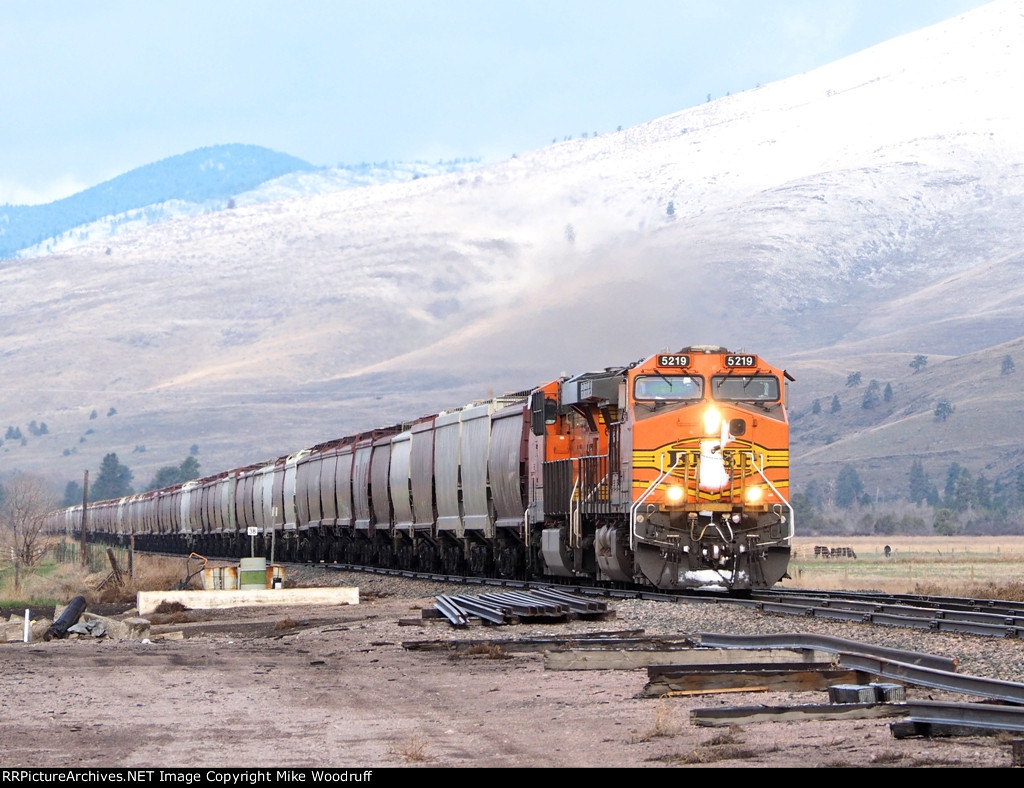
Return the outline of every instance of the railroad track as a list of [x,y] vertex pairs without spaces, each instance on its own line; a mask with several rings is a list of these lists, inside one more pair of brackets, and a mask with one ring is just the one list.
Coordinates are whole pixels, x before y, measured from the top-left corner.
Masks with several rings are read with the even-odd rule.
[[1024,639],[1024,604],[1015,601],[905,595],[797,591],[757,593],[751,596],[765,612],[798,615],[879,625],[1005,638]]
[[1024,603],[1008,600],[924,596],[875,592],[850,592],[776,588],[741,596],[685,591],[676,592],[589,585],[572,582],[556,583],[495,578],[482,578],[347,564],[282,563],[286,570],[290,567],[318,567],[330,571],[346,571],[473,587],[530,590],[554,589],[569,594],[610,599],[636,599],[680,604],[703,603],[744,606],[775,614],[863,623],[872,625],[916,629],[999,638],[1024,639]]
[[874,593],[776,589],[753,593],[746,597],[733,597],[717,594],[620,589],[568,583],[555,585],[547,583],[481,578],[472,578],[348,565],[324,565],[327,569],[364,572],[446,583],[526,589],[554,588],[577,595],[590,595],[608,598],[639,599],[677,603],[705,603],[741,605],[777,614],[856,622],[877,625],[1003,638],[1024,639],[1024,604],[1016,601]]

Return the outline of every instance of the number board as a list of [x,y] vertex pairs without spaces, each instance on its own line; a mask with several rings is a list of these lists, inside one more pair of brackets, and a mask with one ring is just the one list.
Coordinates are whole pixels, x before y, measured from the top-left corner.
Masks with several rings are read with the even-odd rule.
[[724,356],[724,366],[731,368],[745,368],[757,366],[758,360],[756,355],[739,355],[732,354]]
[[673,354],[662,354],[657,357],[657,365],[661,367],[686,367],[690,366],[690,357],[687,355]]

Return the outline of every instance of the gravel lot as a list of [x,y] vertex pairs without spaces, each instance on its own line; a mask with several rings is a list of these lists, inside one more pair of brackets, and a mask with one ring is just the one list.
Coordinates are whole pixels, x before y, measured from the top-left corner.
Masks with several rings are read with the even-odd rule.
[[[735,692],[662,698],[643,698],[647,670],[546,671],[542,653],[492,650],[474,654],[408,649],[402,643],[445,639],[551,637],[641,629],[650,634],[810,632],[956,658],[961,673],[1024,683],[1024,642],[772,615],[733,605],[615,600],[607,619],[455,629],[445,620],[421,620],[439,593],[477,594],[476,588],[313,568],[289,569],[289,578],[301,585],[359,586],[360,604],[348,606],[191,611],[154,621],[151,642],[84,639],[5,644],[0,697],[0,764],[4,767],[90,766],[159,767],[568,767],[1010,767],[1011,736],[895,740],[885,719],[746,723],[724,728],[691,725],[691,709],[828,703],[824,692]],[[909,688],[908,699],[971,701],[967,697]]]

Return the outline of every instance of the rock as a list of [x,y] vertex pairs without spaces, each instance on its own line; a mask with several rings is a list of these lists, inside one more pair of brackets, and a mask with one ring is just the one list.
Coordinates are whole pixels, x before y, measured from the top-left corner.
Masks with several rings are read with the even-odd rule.
[[150,623],[148,619],[137,617],[122,619],[116,619],[85,612],[82,616],[82,622],[101,622],[105,629],[105,637],[116,640],[139,640],[149,637],[150,631]]

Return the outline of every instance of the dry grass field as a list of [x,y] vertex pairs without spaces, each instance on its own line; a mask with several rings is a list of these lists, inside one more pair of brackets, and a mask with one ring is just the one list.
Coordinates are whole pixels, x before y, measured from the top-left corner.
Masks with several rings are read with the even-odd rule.
[[[95,545],[93,559],[86,568],[76,560],[55,561],[52,555],[45,557],[38,567],[22,571],[16,583],[14,570],[0,565],[0,607],[23,603],[32,606],[64,604],[76,596],[83,595],[90,605],[102,603],[127,604],[134,602],[138,591],[171,589],[183,582],[199,565],[195,562],[187,563],[185,557],[175,558],[137,554],[134,558],[134,571],[129,577],[126,551],[120,550],[119,562],[124,571],[122,584],[111,583],[111,569],[102,548]],[[201,588],[201,578],[193,577],[188,587]]]
[[[782,587],[835,590],[872,590],[893,593],[912,593],[1024,600],[1024,535],[1008,536],[948,537],[931,536],[797,537],[794,541],[794,555],[789,571],[791,578],[783,581]],[[816,548],[828,548],[830,557],[824,558]]]

